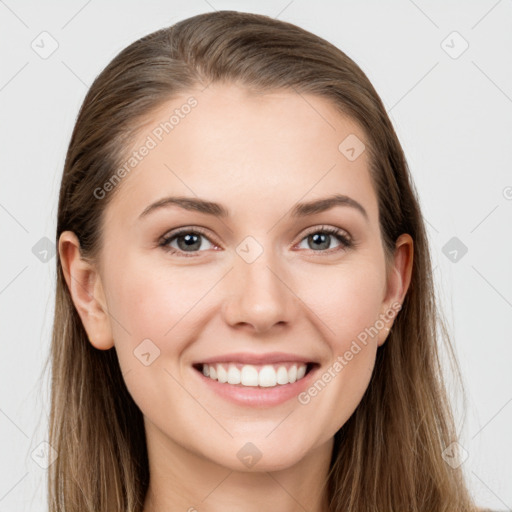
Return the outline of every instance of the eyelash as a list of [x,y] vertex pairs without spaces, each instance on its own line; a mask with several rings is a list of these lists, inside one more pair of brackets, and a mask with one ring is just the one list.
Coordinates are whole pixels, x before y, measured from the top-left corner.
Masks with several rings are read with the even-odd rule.
[[[175,239],[182,235],[189,234],[195,234],[203,236],[215,245],[209,238],[204,230],[197,227],[192,228],[184,228],[164,236],[158,244],[158,246],[163,248],[163,250],[173,255],[178,255],[181,257],[197,257],[202,251],[193,251],[189,253],[169,246],[168,244]],[[320,250],[316,251],[312,249],[310,251],[317,253],[324,253],[331,254],[338,251],[352,248],[354,246],[354,242],[348,237],[343,234],[344,232],[340,229],[327,226],[322,226],[306,233],[300,241],[301,242],[310,235],[320,233],[327,234],[335,237],[341,244],[341,246],[333,249]]]

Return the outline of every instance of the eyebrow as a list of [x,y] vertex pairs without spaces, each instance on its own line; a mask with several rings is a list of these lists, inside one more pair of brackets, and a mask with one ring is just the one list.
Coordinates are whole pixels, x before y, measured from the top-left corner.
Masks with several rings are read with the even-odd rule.
[[[192,211],[223,218],[229,217],[229,210],[221,204],[198,198],[180,197],[165,197],[151,204],[139,215],[139,219],[143,218],[155,211],[164,208],[172,206],[177,206],[186,210]],[[352,207],[361,213],[368,222],[369,218],[368,214],[364,207],[357,201],[345,195],[337,194],[328,197],[303,203],[296,204],[292,210],[291,216],[295,218],[299,218],[324,212],[334,207],[339,206]]]

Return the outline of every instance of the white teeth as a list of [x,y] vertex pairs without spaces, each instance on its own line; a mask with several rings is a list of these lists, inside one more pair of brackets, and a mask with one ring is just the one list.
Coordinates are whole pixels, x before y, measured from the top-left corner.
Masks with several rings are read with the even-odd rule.
[[263,387],[274,387],[277,385],[283,385],[296,382],[305,376],[307,366],[305,364],[279,365],[265,365],[261,366],[245,365],[241,366],[232,363],[228,364],[203,364],[202,370],[203,375],[212,379],[217,380],[221,383],[254,387],[258,386]]
[[228,370],[228,378],[227,382],[230,384],[240,384],[241,382],[241,373],[235,365],[231,364],[230,363]]
[[241,375],[241,384],[245,386],[258,386],[258,372],[255,367],[248,365],[242,366]]
[[259,386],[264,387],[272,387],[276,385],[277,379],[276,371],[274,369],[271,365],[265,365],[260,371],[258,377],[258,382]]
[[228,379],[228,375],[226,371],[222,365],[218,365],[217,368],[217,380],[221,383],[226,383]]
[[285,367],[281,366],[280,366],[277,372],[276,377],[277,383],[281,385],[289,383],[288,374],[288,372]]

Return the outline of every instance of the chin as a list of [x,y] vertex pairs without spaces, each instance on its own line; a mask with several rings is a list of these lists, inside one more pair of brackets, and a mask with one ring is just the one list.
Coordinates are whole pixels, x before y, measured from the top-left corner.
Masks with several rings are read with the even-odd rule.
[[[209,457],[214,462],[237,472],[259,472],[278,471],[287,469],[298,463],[306,456],[307,448],[296,449],[290,444],[283,449],[283,441],[276,438],[273,443],[270,439],[265,439],[266,434],[259,440],[249,441],[247,437],[242,441],[235,441],[228,447],[224,450],[220,458],[215,458],[214,453]],[[225,456],[233,453],[235,457]]]

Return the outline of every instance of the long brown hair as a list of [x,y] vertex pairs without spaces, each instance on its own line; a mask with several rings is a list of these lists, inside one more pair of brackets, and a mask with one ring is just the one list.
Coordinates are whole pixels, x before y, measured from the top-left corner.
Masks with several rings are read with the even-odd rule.
[[[404,232],[412,236],[415,250],[410,288],[386,342],[378,349],[374,371],[367,390],[352,416],[336,433],[327,486],[329,511],[359,512],[363,511],[456,512],[477,510],[469,494],[461,467],[452,467],[443,460],[442,451],[458,438],[445,386],[438,340],[444,339],[450,361],[463,390],[462,380],[445,323],[436,301],[428,243],[417,196],[400,143],[379,96],[362,70],[345,54],[330,43],[294,25],[262,15],[229,11],[197,15],[143,37],[122,50],[95,79],[83,102],[69,144],[60,188],[56,242],[64,230],[74,231],[80,241],[82,257],[96,263],[102,241],[102,214],[119,186],[99,201],[93,193],[107,182],[122,163],[131,142],[149,114],[166,101],[193,88],[217,82],[232,82],[260,92],[280,90],[320,96],[361,125],[367,138],[372,180],[378,197],[380,227],[388,264],[392,257],[397,237]],[[59,453],[48,474],[49,506],[50,512],[141,512],[149,481],[148,460],[142,414],[125,386],[114,348],[99,351],[90,344],[65,282],[61,262],[57,256],[56,302],[51,351],[51,401],[49,443]]]

